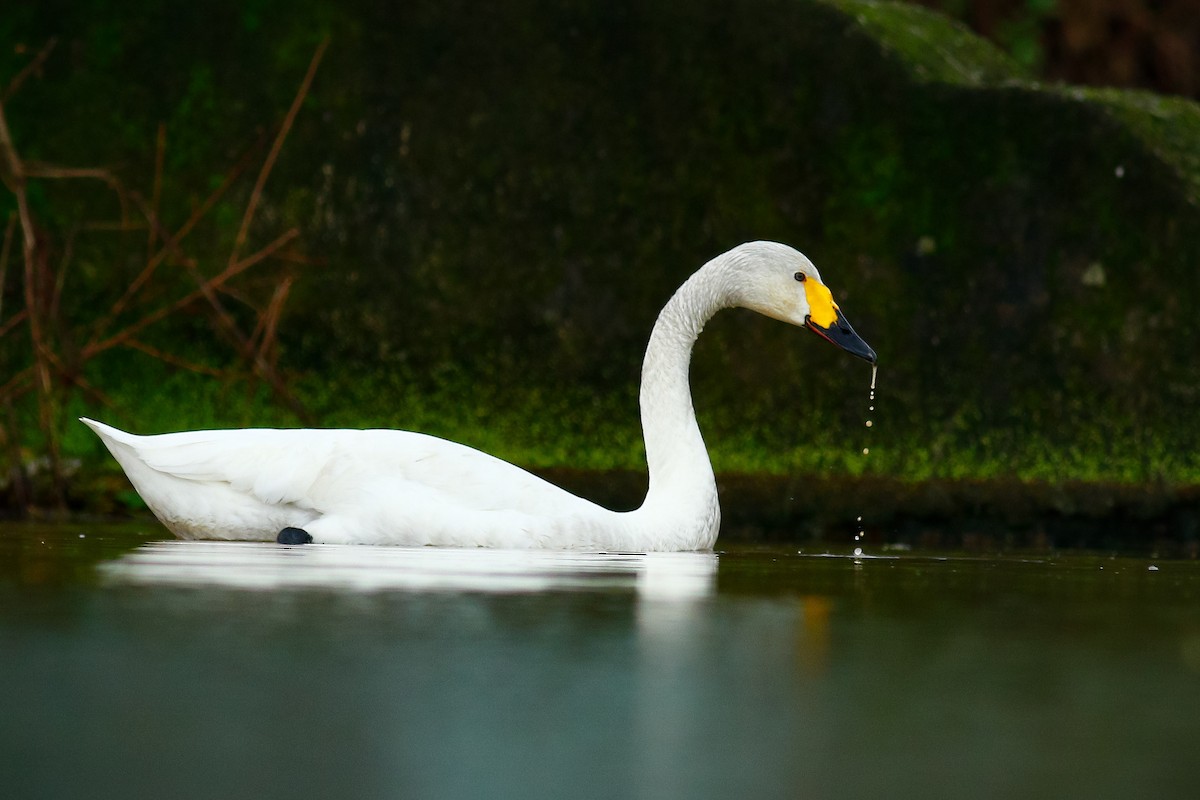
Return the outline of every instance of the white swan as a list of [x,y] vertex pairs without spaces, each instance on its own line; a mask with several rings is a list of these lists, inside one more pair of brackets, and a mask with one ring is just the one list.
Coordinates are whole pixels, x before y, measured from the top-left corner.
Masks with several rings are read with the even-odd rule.
[[593,504],[504,461],[465,446],[419,433],[390,430],[257,429],[183,432],[151,436],[135,436],[86,418],[160,522],[184,539],[237,539],[261,541],[575,549],[606,551],[678,551],[711,549],[718,534],[720,515],[713,471],[695,418],[688,381],[692,347],[705,322],[721,308],[739,306],[809,329],[849,352],[874,363],[877,356],[844,319],[812,263],[800,252],[779,243],[752,241],[712,259],[686,281],[662,310],[652,332],[643,364],[640,401],[649,477],[649,491],[640,509],[618,513]]

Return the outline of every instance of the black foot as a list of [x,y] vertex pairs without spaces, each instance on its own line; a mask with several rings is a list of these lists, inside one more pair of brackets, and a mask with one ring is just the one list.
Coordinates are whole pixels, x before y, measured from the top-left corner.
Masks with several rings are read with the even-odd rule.
[[291,545],[299,545],[312,543],[313,539],[311,535],[306,531],[300,528],[292,527],[284,527],[277,536],[276,542],[280,544]]

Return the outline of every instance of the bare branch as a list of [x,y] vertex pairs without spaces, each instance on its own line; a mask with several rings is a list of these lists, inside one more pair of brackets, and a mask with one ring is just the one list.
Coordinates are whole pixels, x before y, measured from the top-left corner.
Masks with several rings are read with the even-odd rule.
[[274,256],[278,250],[298,237],[300,233],[299,229],[293,227],[255,253],[233,264],[221,273],[222,278],[221,283],[233,276],[270,257]]
[[[165,154],[166,136],[165,124],[160,122],[156,133],[155,168],[150,204],[151,218],[157,221],[159,217]],[[150,224],[147,245],[147,264],[153,259],[156,237],[159,233],[156,225]]]
[[0,97],[0,102],[4,102],[11,98],[17,92],[28,77],[40,69],[57,43],[57,37],[51,37],[32,61],[23,68],[10,82]]
[[10,400],[18,397],[28,391],[31,387],[26,384],[33,375],[35,369],[31,366],[26,368],[15,374],[4,384],[0,386],[0,399]]
[[[92,326],[92,332],[87,347],[95,345],[115,319],[126,307],[141,288],[153,275],[156,269],[193,229],[210,210],[248,166],[254,147],[247,150],[226,175],[222,182],[191,215],[182,227],[172,236],[163,236],[165,243],[155,256],[149,260],[141,272],[127,287],[123,294],[113,304],[105,315]],[[154,225],[160,224],[156,218],[150,223]]]
[[62,257],[58,268],[54,276],[55,280],[48,307],[47,319],[57,320],[68,267],[72,258],[76,239],[78,234],[78,227],[74,227],[68,234]]
[[151,346],[137,339],[131,338],[124,342],[124,346],[137,350],[166,363],[186,369],[190,371],[205,374],[219,378],[225,376],[222,371],[208,366],[189,361]]
[[[176,241],[165,235],[165,245],[185,267],[196,283],[199,290],[217,314],[218,323],[233,340],[236,347],[245,358],[250,358],[251,351],[232,316],[225,310],[215,290],[210,284],[208,279],[200,273],[195,260],[187,255]],[[135,200],[153,230],[160,230],[161,226],[152,209],[139,195],[135,195]]]
[[11,245],[14,237],[16,225],[16,213],[10,213],[5,232],[3,243],[0,247],[0,319],[2,319],[3,301],[3,291],[6,280],[8,263],[11,251]]
[[229,257],[230,267],[236,262],[244,244],[260,200],[263,188],[295,119],[301,105],[309,90],[319,64],[329,43],[328,37],[318,45],[291,106],[286,114],[266,159],[260,171],[243,216],[242,222]]
[[24,174],[28,177],[33,177],[49,179],[71,179],[84,178],[101,180],[111,185],[120,186],[119,182],[109,170],[101,168],[85,168],[65,167],[41,162],[29,161],[24,164]]
[[27,261],[31,259],[35,240],[35,232],[28,206],[25,188],[25,177],[24,168],[13,142],[2,103],[0,103],[0,157],[8,167],[8,178],[5,182],[16,197],[18,208],[17,212],[22,231],[25,257]]
[[249,338],[252,344],[262,335],[257,348],[258,356],[272,362],[270,356],[276,342],[277,327],[287,297],[294,281],[293,276],[286,276],[276,288],[267,307],[259,317],[259,322]]
[[19,324],[27,318],[29,312],[25,309],[23,309],[0,325],[0,338],[6,335]]
[[83,222],[80,226],[80,230],[84,231],[109,232],[119,232],[117,233],[145,230],[147,226],[139,222],[131,220],[127,221],[118,220],[116,221],[97,221]]
[[46,360],[50,350],[45,341],[39,311],[40,307],[36,291],[38,267],[37,236],[28,202],[24,166],[15,148],[2,103],[0,103],[0,155],[9,167],[9,187],[16,199],[18,216],[22,230],[24,270],[24,296],[34,353],[35,368],[37,374],[43,417],[48,413],[49,394],[51,390],[49,369]]
[[80,375],[75,375],[70,378],[71,383],[80,389],[102,405],[109,407],[115,405],[109,397]]
[[110,170],[102,168],[83,168],[63,167],[56,165],[39,162],[26,162],[23,169],[25,177],[30,178],[55,179],[93,179],[102,181],[107,184],[117,197],[121,210],[121,218],[124,222],[128,217],[128,207],[127,192],[118,178]]
[[[147,315],[118,332],[101,341],[90,343],[83,348],[82,357],[88,359],[115,346],[124,344],[131,337],[150,325],[189,305],[204,296],[204,292],[198,289],[167,305]],[[218,288],[225,282],[270,256],[299,235],[299,231],[293,228],[282,235],[261,250],[226,269],[206,282],[211,288]]]
[[[67,403],[75,390],[106,405],[112,403],[81,374],[89,359],[120,345],[184,369],[226,379],[235,374],[194,362],[141,341],[139,332],[203,298],[212,306],[217,330],[230,337],[237,352],[254,373],[271,386],[278,401],[307,422],[312,416],[298,401],[276,367],[277,329],[294,278],[282,278],[264,310],[249,302],[256,319],[249,338],[241,330],[239,318],[226,309],[223,293],[247,303],[229,284],[237,276],[271,257],[301,262],[303,255],[287,247],[300,235],[297,229],[288,230],[264,247],[247,256],[242,256],[270,175],[310,88],[329,41],[319,43],[288,111],[279,124],[252,189],[225,266],[218,274],[207,278],[180,245],[243,173],[271,134],[264,135],[227,173],[223,182],[173,235],[161,222],[166,140],[166,125],[158,125],[150,202],[125,188],[115,171],[101,167],[73,167],[21,159],[5,114],[5,102],[42,67],[57,42],[52,38],[0,93],[0,182],[12,192],[17,210],[8,216],[0,252],[0,303],[15,242],[21,240],[23,260],[23,308],[0,322],[0,338],[27,324],[29,366],[11,375],[0,387],[0,407],[8,406],[7,428],[0,424],[0,446],[18,444],[11,403],[20,396],[35,395],[39,426],[51,467],[59,507],[65,505],[65,478],[62,470],[61,433]],[[85,326],[63,317],[64,288],[79,230],[132,230],[144,227],[130,219],[131,202],[146,220],[146,263],[104,316],[90,327],[90,339],[81,349],[75,347]],[[32,180],[101,180],[118,196],[121,214],[120,221],[82,223],[70,231],[61,255],[51,260],[55,249],[47,231],[39,229],[30,201],[28,183]],[[103,339],[107,331],[141,294],[159,266],[169,258],[182,264],[196,281],[196,287]],[[24,332],[11,346],[27,347]]]

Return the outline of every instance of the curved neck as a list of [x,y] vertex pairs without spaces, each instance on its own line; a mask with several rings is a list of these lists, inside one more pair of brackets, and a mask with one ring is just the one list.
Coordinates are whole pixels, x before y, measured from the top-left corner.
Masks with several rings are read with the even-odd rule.
[[729,305],[729,295],[722,279],[721,261],[717,259],[707,264],[680,287],[661,312],[651,334],[642,369],[640,406],[649,476],[649,489],[643,509],[651,513],[655,524],[684,529],[679,533],[712,537],[697,547],[711,547],[719,521],[715,481],[710,461],[695,416],[689,385],[689,368],[693,345],[704,325],[717,311]]

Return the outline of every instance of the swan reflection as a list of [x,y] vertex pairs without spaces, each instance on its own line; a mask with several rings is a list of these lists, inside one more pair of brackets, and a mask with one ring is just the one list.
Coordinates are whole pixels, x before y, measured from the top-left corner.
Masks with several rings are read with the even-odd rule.
[[319,588],[358,591],[469,591],[508,593],[574,590],[632,590],[641,598],[697,599],[713,594],[718,560],[714,553],[588,553],[526,550],[384,547],[345,545],[311,545],[293,548],[266,543],[199,541],[164,541],[147,544],[100,568],[108,581],[130,584],[205,586],[259,590],[286,588]]

